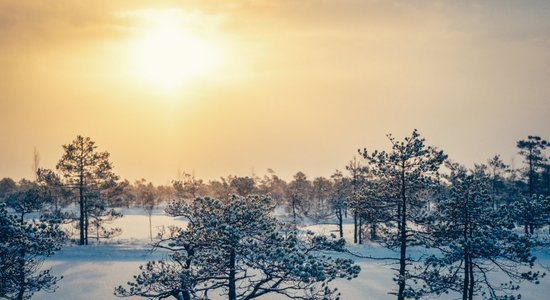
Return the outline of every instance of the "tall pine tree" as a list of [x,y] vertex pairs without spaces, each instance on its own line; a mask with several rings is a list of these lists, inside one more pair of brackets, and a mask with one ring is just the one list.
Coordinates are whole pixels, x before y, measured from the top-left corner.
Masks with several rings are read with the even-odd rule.
[[[449,291],[459,292],[464,300],[471,300],[476,296],[481,296],[486,299],[515,299],[513,294],[519,287],[518,283],[523,280],[538,282],[539,273],[531,270],[536,259],[531,253],[531,249],[534,245],[528,237],[519,235],[514,229],[514,207],[504,204],[495,211],[491,195],[492,182],[483,173],[467,171],[454,163],[449,178],[450,186],[448,194],[438,204],[438,211],[431,216],[430,234],[428,246],[438,249],[439,253],[432,255],[425,260],[425,265],[419,268],[423,272],[417,277],[425,280],[426,286],[422,293],[440,295]],[[510,281],[494,282],[492,274],[498,272],[509,277]]]
[[71,188],[76,190],[78,196],[79,216],[79,229],[80,233],[79,240],[80,245],[88,244],[88,235],[90,226],[90,218],[92,217],[96,220],[102,216],[102,214],[113,215],[113,211],[107,211],[104,202],[105,193],[117,186],[115,181],[119,179],[112,171],[113,166],[109,159],[110,154],[107,152],[98,152],[94,141],[87,137],[83,137],[79,135],[71,144],[63,145],[64,152],[56,167],[65,181],[65,187]]
[[442,151],[425,144],[425,140],[415,129],[409,137],[405,137],[403,141],[397,141],[390,133],[388,137],[392,145],[391,151],[376,151],[369,153],[365,148],[362,152],[365,159],[369,162],[371,170],[378,178],[381,184],[379,188],[387,193],[387,206],[392,217],[387,223],[397,230],[388,230],[384,237],[387,247],[399,250],[398,273],[395,279],[398,285],[397,300],[414,297],[414,290],[408,287],[407,280],[411,278],[411,271],[407,268],[409,259],[407,249],[414,241],[414,234],[420,224],[414,224],[416,215],[421,214],[426,208],[427,199],[424,192],[433,186],[437,181],[438,170],[447,157]]

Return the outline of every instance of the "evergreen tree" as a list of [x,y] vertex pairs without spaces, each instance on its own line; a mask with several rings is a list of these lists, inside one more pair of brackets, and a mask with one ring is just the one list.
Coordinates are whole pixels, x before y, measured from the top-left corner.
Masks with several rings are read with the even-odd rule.
[[349,179],[343,175],[341,171],[337,170],[331,177],[333,184],[333,190],[331,196],[331,206],[333,210],[337,220],[338,230],[340,239],[344,237],[343,228],[343,224],[345,213],[347,200],[350,196],[351,186]]
[[297,222],[299,217],[303,215],[307,216],[309,214],[311,207],[310,197],[311,189],[311,183],[303,172],[299,172],[294,175],[293,180],[287,186],[287,195],[288,207],[290,211],[293,221],[294,226],[297,226]]
[[520,149],[519,154],[523,156],[525,165],[526,165],[525,169],[524,174],[527,180],[528,191],[528,195],[531,196],[539,193],[538,188],[539,171],[543,167],[546,160],[544,156],[543,152],[548,144],[549,143],[538,136],[528,136],[527,140],[521,140],[517,142],[517,147]]
[[231,196],[230,195],[234,192],[230,186],[231,178],[225,179],[227,178],[222,177],[221,176],[219,181],[210,181],[209,184],[208,191],[208,195],[210,195],[215,198],[224,199]]
[[218,292],[230,300],[243,299],[254,299],[267,294],[274,294],[293,299],[333,299],[338,297],[336,290],[328,286],[329,282],[337,278],[355,278],[360,270],[350,259],[330,257],[327,253],[335,251],[345,251],[343,239],[336,240],[311,233],[301,234],[284,226],[271,216],[273,207],[269,198],[234,196],[226,201],[209,198],[198,198],[190,204],[181,201],[171,203],[167,210],[170,215],[185,217],[189,222],[187,228],[177,230],[170,239],[160,242],[157,246],[168,249],[172,252],[169,261],[150,263],[143,267],[134,282],[129,282],[129,288],[118,287],[114,293],[119,296],[140,296],[155,299],[171,296],[177,299],[200,299],[208,297],[208,292]]
[[272,169],[267,169],[268,175],[266,175],[261,179],[259,180],[258,193],[262,195],[270,196],[273,201],[278,205],[284,204],[286,190],[287,188],[287,183],[276,175]]
[[351,209],[353,214],[354,228],[354,243],[361,243],[362,237],[362,221],[361,216],[363,205],[361,194],[361,190],[365,181],[364,178],[364,168],[355,156],[349,163],[346,168],[350,174],[351,194],[348,200],[347,206]]
[[230,186],[235,192],[237,194],[244,197],[249,195],[250,194],[254,193],[256,189],[256,184],[253,178],[247,176],[245,177],[235,177],[231,178],[230,185]]
[[513,212],[517,222],[521,224],[529,224],[523,228],[528,236],[529,235],[533,234],[536,228],[540,228],[548,224],[548,217],[550,214],[550,197],[546,197],[542,195],[537,195],[529,196],[519,193],[512,203],[513,207]]
[[52,203],[52,198],[48,192],[38,187],[33,187],[27,189],[18,191],[11,194],[7,197],[5,201],[6,205],[14,210],[18,216],[21,222],[25,222],[25,216],[31,213],[41,211],[44,206],[48,203]]
[[[432,255],[425,260],[425,266],[421,267],[422,275],[417,277],[425,279],[426,287],[418,292],[417,296],[426,296],[422,293],[439,295],[451,291],[461,293],[464,300],[470,300],[479,295],[486,299],[515,299],[512,293],[519,288],[518,282],[525,280],[538,282],[539,273],[531,271],[535,258],[531,253],[531,249],[534,245],[529,238],[517,234],[514,230],[513,206],[504,205],[497,210],[494,209],[491,197],[492,182],[486,177],[475,172],[469,172],[455,164],[449,178],[451,186],[447,197],[438,203],[438,211],[431,216],[430,235],[428,245],[439,250],[440,254]],[[491,272],[500,272],[510,277],[510,282],[492,282]]]
[[394,203],[393,194],[386,189],[388,186],[386,179],[377,178],[371,175],[365,182],[361,188],[359,196],[360,197],[361,213],[361,218],[368,226],[371,241],[377,241],[379,237],[379,232],[390,234],[392,233],[386,229],[392,228],[393,204]]
[[387,231],[384,241],[387,246],[393,249],[399,249],[399,266],[396,281],[398,285],[397,299],[402,300],[406,298],[414,297],[414,290],[407,285],[407,279],[411,278],[410,270],[407,269],[409,259],[407,249],[414,241],[414,234],[420,224],[411,225],[415,220],[417,215],[422,215],[426,208],[427,199],[423,193],[437,182],[438,169],[447,157],[443,152],[425,144],[425,139],[421,137],[415,129],[411,135],[402,141],[398,141],[389,134],[388,137],[392,145],[391,152],[375,151],[369,154],[365,148],[362,152],[363,156],[369,163],[373,173],[379,178],[381,184],[380,189],[388,193],[388,205],[392,210],[392,217],[389,223],[394,230]]
[[[528,136],[527,140],[521,140],[517,142],[517,147],[520,149],[519,154],[523,156],[525,165],[524,176],[527,182],[527,195],[526,199],[537,199],[536,195],[541,194],[542,190],[540,186],[541,179],[541,174],[539,173],[545,165],[546,159],[543,153],[549,143],[538,136]],[[528,216],[521,217],[527,223],[524,223],[526,234],[533,234],[535,225],[528,220],[532,219]]]
[[332,183],[330,180],[323,177],[317,177],[312,181],[311,194],[312,208],[313,212],[312,217],[317,221],[323,220],[329,217],[331,213],[329,202],[329,199],[332,193]]
[[116,187],[116,181],[118,178],[112,171],[112,164],[109,159],[110,154],[107,152],[98,152],[94,141],[87,137],[83,137],[79,135],[71,144],[63,145],[64,152],[62,157],[56,167],[65,181],[64,186],[68,188],[76,189],[78,195],[79,217],[79,244],[83,245],[88,243],[88,237],[90,226],[90,218],[94,218],[94,222],[101,222],[101,218],[105,216],[109,218],[114,215],[114,212],[106,210],[105,199]]
[[51,170],[39,168],[37,171],[37,184],[51,195],[52,201],[51,206],[49,210],[52,215],[60,217],[63,215],[61,209],[69,204],[70,204],[71,192],[63,187],[63,183],[61,178],[58,174]]
[[[41,269],[44,258],[50,256],[61,247],[65,237],[64,232],[59,229],[58,225],[42,221],[28,221],[21,217],[10,214],[3,203],[0,208],[0,298],[17,300],[30,299],[35,292],[42,291],[52,292],[57,288],[56,284],[60,278],[52,275],[49,269]],[[24,209],[19,211],[24,217]]]
[[205,194],[205,185],[202,180],[195,177],[194,173],[182,172],[179,180],[173,181],[172,184],[176,191],[177,195],[181,199],[193,199],[200,195]]
[[145,184],[144,178],[142,181],[136,181],[137,196],[142,206],[148,217],[149,225],[149,230],[150,240],[153,241],[152,226],[152,215],[155,208],[157,204],[157,199],[158,197],[155,188],[152,183]]
[[13,192],[17,190],[17,183],[11,178],[6,177],[0,180],[0,201],[1,201],[8,195]]
[[120,235],[122,231],[120,228],[106,226],[110,223],[124,215],[112,208],[108,208],[107,201],[100,197],[99,193],[89,193],[86,197],[86,244],[90,236],[95,238],[99,244],[100,239],[108,239]]
[[546,196],[550,196],[550,164],[547,159],[547,162],[544,164],[543,169],[541,175],[541,191],[540,193]]
[[491,182],[490,191],[494,209],[498,210],[503,201],[507,199],[506,174],[509,174],[510,170],[508,165],[503,162],[499,155],[497,155],[487,161],[489,173],[490,181]]

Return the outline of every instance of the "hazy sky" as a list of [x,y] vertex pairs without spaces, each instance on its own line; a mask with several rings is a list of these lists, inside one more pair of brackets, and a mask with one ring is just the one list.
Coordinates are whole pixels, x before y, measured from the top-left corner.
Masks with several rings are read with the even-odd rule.
[[[286,179],[300,169],[310,176],[328,176],[337,168],[342,169],[360,147],[383,149],[389,146],[385,134],[391,132],[399,138],[417,128],[433,144],[447,151],[451,158],[469,164],[482,161],[499,152],[508,163],[516,151],[514,142],[532,133],[550,139],[550,1],[390,1],[341,0],[179,1],[36,1],[0,0],[0,177],[31,177],[33,147],[39,148],[42,167],[53,168],[63,152],[60,145],[70,143],[78,133],[93,138],[101,150],[110,151],[117,173],[128,180],[143,178],[166,184],[179,170],[195,171],[197,176],[208,179],[230,174],[250,175],[252,170],[261,175],[270,167]],[[156,49],[162,38],[181,42],[170,49]]]

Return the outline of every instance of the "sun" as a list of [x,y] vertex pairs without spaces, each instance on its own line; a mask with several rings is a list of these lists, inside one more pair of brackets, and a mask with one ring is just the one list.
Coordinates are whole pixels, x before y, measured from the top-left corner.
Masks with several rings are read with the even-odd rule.
[[180,87],[191,80],[208,75],[220,64],[220,50],[214,43],[198,36],[186,28],[181,15],[170,13],[158,13],[149,16],[151,26],[145,30],[135,45],[135,62],[137,75],[142,79],[159,87],[168,88]]

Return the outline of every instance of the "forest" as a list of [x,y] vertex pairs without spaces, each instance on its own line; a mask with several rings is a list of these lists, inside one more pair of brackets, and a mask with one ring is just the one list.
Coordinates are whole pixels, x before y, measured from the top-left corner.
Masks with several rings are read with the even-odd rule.
[[[548,253],[550,230],[550,163],[547,152],[548,142],[539,136],[528,136],[514,145],[522,161],[521,168],[512,168],[498,155],[472,166],[465,166],[453,160],[443,150],[433,146],[415,129],[409,136],[400,139],[389,134],[386,149],[350,149],[351,161],[328,177],[310,177],[299,171],[289,180],[282,179],[270,168],[265,175],[228,176],[206,181],[182,170],[170,185],[155,185],[145,179],[130,181],[116,175],[109,152],[100,150],[92,138],[80,136],[63,146],[63,154],[53,169],[40,168],[40,154],[35,150],[33,165],[36,178],[16,181],[8,177],[0,180],[0,299],[32,299],[35,294],[56,291],[70,275],[58,274],[45,264],[63,249],[73,247],[93,252],[95,245],[112,243],[123,232],[115,223],[124,221],[124,209],[140,210],[148,221],[147,248],[164,253],[160,259],[142,262],[128,282],[107,282],[102,285],[116,296],[152,299],[253,299],[271,295],[275,299],[341,299],[340,290],[332,285],[337,280],[353,280],[370,268],[363,269],[355,260],[382,262],[394,278],[384,286],[388,297],[403,299],[425,299],[445,295],[465,299],[520,299],[523,291],[544,281],[548,266],[539,262],[535,253]],[[183,220],[185,226],[152,227],[152,217],[158,213]],[[318,233],[307,228],[312,225],[326,229]],[[351,235],[346,237],[345,229],[350,227]]]

